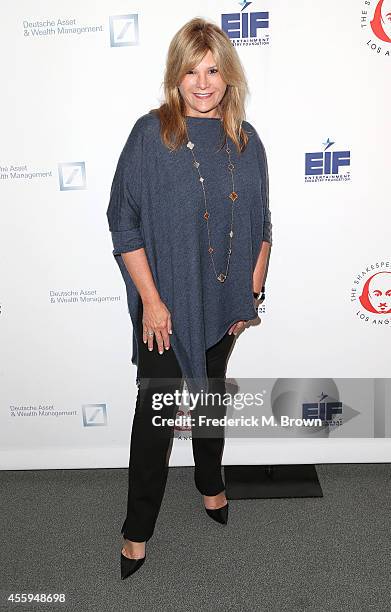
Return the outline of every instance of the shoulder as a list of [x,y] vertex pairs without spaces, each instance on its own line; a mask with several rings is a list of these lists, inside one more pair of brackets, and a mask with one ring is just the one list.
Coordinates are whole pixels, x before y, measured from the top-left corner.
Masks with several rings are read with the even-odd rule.
[[159,122],[158,116],[154,113],[148,112],[138,118],[134,124],[131,132],[135,135],[139,135],[146,136],[151,135],[156,133],[156,129],[160,127]]
[[245,120],[243,120],[242,123],[242,127],[246,132],[255,133],[256,133],[256,129],[254,127],[249,121]]
[[255,147],[256,151],[261,153],[262,157],[266,154],[264,145],[263,140],[255,127],[248,121],[242,120],[242,127],[248,136],[249,142],[250,147]]
[[146,113],[138,118],[128,132],[125,143],[123,147],[122,154],[123,157],[133,156],[135,154],[140,154],[141,151],[145,146],[147,142],[155,139],[158,125],[158,118],[151,113]]
[[249,121],[243,120],[242,123],[242,127],[248,136],[250,141],[255,141],[258,145],[261,141],[261,139],[256,128]]

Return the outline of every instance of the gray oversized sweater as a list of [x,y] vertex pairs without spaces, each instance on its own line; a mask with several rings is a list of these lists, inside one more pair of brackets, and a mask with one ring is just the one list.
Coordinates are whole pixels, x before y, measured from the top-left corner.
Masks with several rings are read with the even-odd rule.
[[[119,158],[111,187],[107,218],[114,248],[112,252],[119,267],[126,286],[128,308],[133,327],[133,350],[131,361],[138,366],[137,316],[142,304],[137,290],[125,266],[121,254],[144,247],[158,292],[171,314],[173,332],[170,336],[170,342],[190,391],[208,390],[205,351],[220,340],[232,324],[239,320],[251,320],[258,316],[254,305],[252,278],[262,241],[272,242],[272,228],[268,197],[268,177],[266,155],[262,142],[254,127],[244,120],[242,126],[249,136],[249,144],[240,155],[232,141],[228,139],[234,170],[235,191],[239,195],[234,204],[234,222],[231,255],[227,278],[223,284],[216,279],[209,252],[203,193],[190,149],[185,145],[173,153],[161,142],[159,120],[155,113],[148,113],[138,118],[127,139]],[[232,189],[231,176],[227,168],[228,158],[224,148],[217,152],[221,142],[222,126],[220,119],[186,116],[189,137],[194,144],[193,154],[200,162],[200,172],[203,177],[209,213],[209,225],[217,273],[226,269],[232,203],[228,196]],[[140,384],[138,369],[135,383]]]

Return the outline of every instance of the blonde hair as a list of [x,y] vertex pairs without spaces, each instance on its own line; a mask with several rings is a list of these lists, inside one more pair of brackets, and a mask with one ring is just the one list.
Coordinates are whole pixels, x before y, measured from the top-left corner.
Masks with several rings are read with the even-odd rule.
[[222,79],[227,83],[227,88],[218,108],[222,123],[224,139],[223,146],[227,135],[231,138],[239,153],[245,149],[249,138],[241,125],[245,117],[245,98],[248,93],[248,87],[245,75],[238,55],[229,38],[223,30],[216,25],[200,17],[196,17],[187,22],[174,36],[169,46],[163,83],[165,100],[160,107],[149,111],[157,114],[160,120],[160,132],[163,143],[171,150],[177,150],[182,144],[187,143],[185,109],[185,104],[178,87],[184,75],[198,65],[209,49],[213,56]]

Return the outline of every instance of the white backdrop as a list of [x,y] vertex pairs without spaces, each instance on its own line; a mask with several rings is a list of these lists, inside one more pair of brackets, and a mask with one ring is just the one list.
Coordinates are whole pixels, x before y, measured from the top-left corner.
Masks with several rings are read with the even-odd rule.
[[[335,383],[340,401],[354,407],[353,430],[346,423],[347,439],[329,430],[326,436],[248,440],[227,438],[223,463],[312,463],[354,461],[391,461],[388,381],[373,381],[391,377],[389,355],[391,318],[390,181],[390,106],[391,24],[385,15],[391,10],[389,1],[332,0],[324,1],[257,0],[244,5],[234,1],[152,3],[87,0],[83,2],[18,1],[2,3],[0,40],[2,61],[0,181],[1,197],[1,360],[0,469],[22,469],[127,466],[130,432],[136,393],[136,367],[131,364],[132,330],[123,282],[113,256],[106,216],[110,186],[118,156],[136,119],[163,100],[162,80],[167,49],[173,34],[193,16],[204,17],[227,29],[243,63],[251,91],[246,116],[261,136],[268,154],[273,237],[266,300],[258,311],[262,322],[240,334],[229,362],[228,378],[268,378],[266,401],[277,400],[290,384],[286,379],[312,379],[310,402],[324,392],[324,378]],[[191,444],[187,435],[175,439],[170,465],[193,465]],[[290,411],[295,414],[304,401],[292,380]],[[384,18],[382,41],[371,21],[378,5]],[[370,283],[371,299],[362,305],[359,298],[372,274],[380,272]],[[358,378],[353,405],[351,388],[337,378]],[[246,35],[245,23],[266,25]]]

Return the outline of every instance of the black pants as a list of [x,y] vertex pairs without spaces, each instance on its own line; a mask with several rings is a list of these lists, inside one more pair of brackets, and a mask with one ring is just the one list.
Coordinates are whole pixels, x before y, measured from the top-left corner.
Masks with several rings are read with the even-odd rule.
[[[152,409],[152,393],[173,393],[182,387],[183,376],[172,346],[160,356],[155,339],[152,352],[142,340],[142,308],[141,306],[138,324],[139,352],[139,374],[141,381],[137,397],[131,435],[130,447],[127,515],[120,532],[129,540],[141,542],[149,540],[152,536],[165,490],[169,466],[169,452],[174,432],[174,427],[161,428],[153,425],[152,417],[157,415],[166,418],[175,418],[177,406],[164,406],[158,413]],[[221,475],[221,462],[224,445],[224,428],[219,427],[211,434],[203,435],[201,430],[192,430],[192,446],[195,465],[194,478],[196,488],[204,495],[216,495],[224,490],[225,486]],[[222,339],[206,351],[207,374],[209,381],[209,391],[224,393],[226,371],[228,358],[235,336],[226,332]],[[199,407],[190,412],[207,414],[208,406],[203,413]],[[220,416],[226,414],[222,405],[218,410]]]

